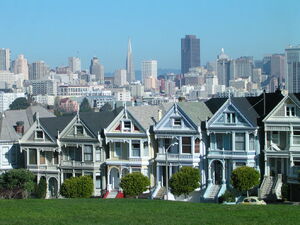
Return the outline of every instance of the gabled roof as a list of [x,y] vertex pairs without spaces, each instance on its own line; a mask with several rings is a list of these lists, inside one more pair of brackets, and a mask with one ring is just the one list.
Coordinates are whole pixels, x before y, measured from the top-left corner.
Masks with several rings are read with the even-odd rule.
[[204,102],[179,102],[178,105],[193,122],[195,125],[200,126],[202,121],[204,121],[211,117],[213,115],[209,108],[208,108]]
[[4,112],[0,121],[0,140],[13,141],[17,141],[20,137],[20,135],[16,132],[14,127],[18,121],[23,121],[24,123],[24,132],[26,132],[34,122],[36,113],[40,114],[39,115],[39,118],[48,117],[55,118],[54,114],[53,114],[41,106],[37,105],[38,106],[31,106],[26,109],[22,110],[9,110]]

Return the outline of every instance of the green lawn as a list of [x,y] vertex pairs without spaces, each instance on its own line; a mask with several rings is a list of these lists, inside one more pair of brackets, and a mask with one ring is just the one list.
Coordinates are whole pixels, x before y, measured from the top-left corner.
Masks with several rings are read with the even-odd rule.
[[32,199],[28,200],[0,200],[0,224],[92,224],[139,224],[137,225],[149,224],[226,224],[300,224],[300,206],[284,205],[250,206],[232,205],[204,204],[151,200],[123,199],[108,199],[104,200],[100,199],[69,199],[47,200],[39,200]]

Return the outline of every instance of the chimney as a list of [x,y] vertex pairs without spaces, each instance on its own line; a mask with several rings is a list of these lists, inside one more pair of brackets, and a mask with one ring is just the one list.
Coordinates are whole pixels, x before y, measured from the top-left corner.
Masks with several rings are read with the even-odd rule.
[[160,108],[158,111],[158,121],[160,121],[162,117],[162,110]]
[[24,122],[22,121],[17,121],[16,124],[15,129],[17,133],[23,135],[24,133]]

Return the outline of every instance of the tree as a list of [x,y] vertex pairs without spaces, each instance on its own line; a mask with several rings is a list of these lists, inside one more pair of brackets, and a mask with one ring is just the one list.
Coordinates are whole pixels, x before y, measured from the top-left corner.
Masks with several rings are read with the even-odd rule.
[[12,169],[0,175],[0,185],[1,195],[5,198],[27,198],[34,188],[34,181],[35,175],[31,172],[25,169]]
[[150,186],[150,181],[148,177],[144,176],[142,173],[138,172],[135,172],[128,174],[121,178],[120,187],[123,189],[125,196],[136,196],[136,197],[141,194],[148,189],[149,184]]
[[40,181],[36,188],[36,197],[38,198],[42,198],[42,199],[46,198],[47,189],[47,185],[45,177],[41,177],[40,180]]
[[61,187],[60,191],[61,195],[67,198],[86,198],[91,197],[94,187],[92,178],[89,176],[81,176],[79,177],[72,177],[68,179],[65,180]]
[[106,103],[100,108],[100,112],[109,112],[113,110],[112,105],[111,107],[111,103],[110,105],[108,102]]
[[9,105],[10,110],[16,110],[25,109],[29,107],[30,105],[25,97],[21,97],[16,99],[10,104],[10,107]]
[[80,105],[80,112],[91,112],[92,110],[92,109],[89,103],[87,98],[84,98]]
[[182,167],[177,173],[173,174],[169,182],[171,190],[171,193],[177,196],[179,196],[183,194],[186,196],[188,195],[197,188],[200,187],[200,179],[201,177],[198,169],[190,167]]
[[249,192],[248,194],[249,189],[250,189],[258,185],[259,185],[260,180],[260,176],[259,172],[255,169],[251,167],[245,166],[241,166],[243,167],[239,167],[233,170],[231,176],[231,182],[234,188],[241,192],[247,192],[247,196],[249,196]]

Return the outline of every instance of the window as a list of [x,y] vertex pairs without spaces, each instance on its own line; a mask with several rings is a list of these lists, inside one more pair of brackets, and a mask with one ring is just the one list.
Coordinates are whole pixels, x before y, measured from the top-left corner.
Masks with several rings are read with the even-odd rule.
[[235,138],[235,149],[238,150],[245,150],[245,134],[243,133],[236,133]]
[[255,139],[254,134],[249,134],[249,150],[255,150]]
[[96,159],[96,161],[101,161],[101,151],[100,147],[97,147],[95,151]]
[[201,139],[197,138],[195,140],[195,153],[200,153],[200,140]]
[[81,137],[84,133],[84,131],[83,126],[79,125],[77,126],[76,127],[76,135],[81,135]]
[[140,141],[133,141],[132,144],[132,156],[135,157],[140,157]]
[[93,159],[93,146],[91,145],[85,145],[84,148],[84,160],[87,161],[92,161]]
[[131,121],[123,121],[123,130],[126,131],[131,131]]
[[298,145],[300,145],[300,130],[294,130],[293,133],[293,144]]
[[143,147],[144,152],[144,156],[148,156],[149,155],[148,142],[144,142],[143,145],[144,149]]
[[182,137],[182,153],[191,153],[191,137]]
[[222,150],[223,148],[223,141],[222,134],[216,134],[216,146],[218,150]]
[[45,164],[46,163],[45,156],[45,151],[40,151],[40,164]]
[[37,163],[37,150],[35,149],[29,149],[29,164],[33,164],[36,165]]
[[38,130],[34,133],[36,134],[36,138],[39,139],[43,139],[44,138],[43,131],[39,130]]
[[96,184],[95,182],[96,189],[101,189],[101,176],[97,175],[96,178]]
[[286,106],[286,116],[296,116],[296,110],[295,106]]
[[272,143],[279,145],[279,132],[277,131],[272,131],[271,136]]
[[235,113],[233,113],[229,112],[231,113],[226,113],[226,123],[236,123],[236,118]]
[[173,125],[176,126],[181,126],[182,125],[182,121],[181,118],[174,118],[173,121]]
[[58,152],[54,152],[53,155],[54,160],[54,164],[58,164]]
[[116,157],[120,157],[121,155],[121,143],[119,142],[113,143],[115,144],[114,148],[115,146],[115,154],[114,152],[115,156]]
[[168,149],[171,144],[171,139],[167,138],[165,139],[164,140],[164,146],[165,150]]

